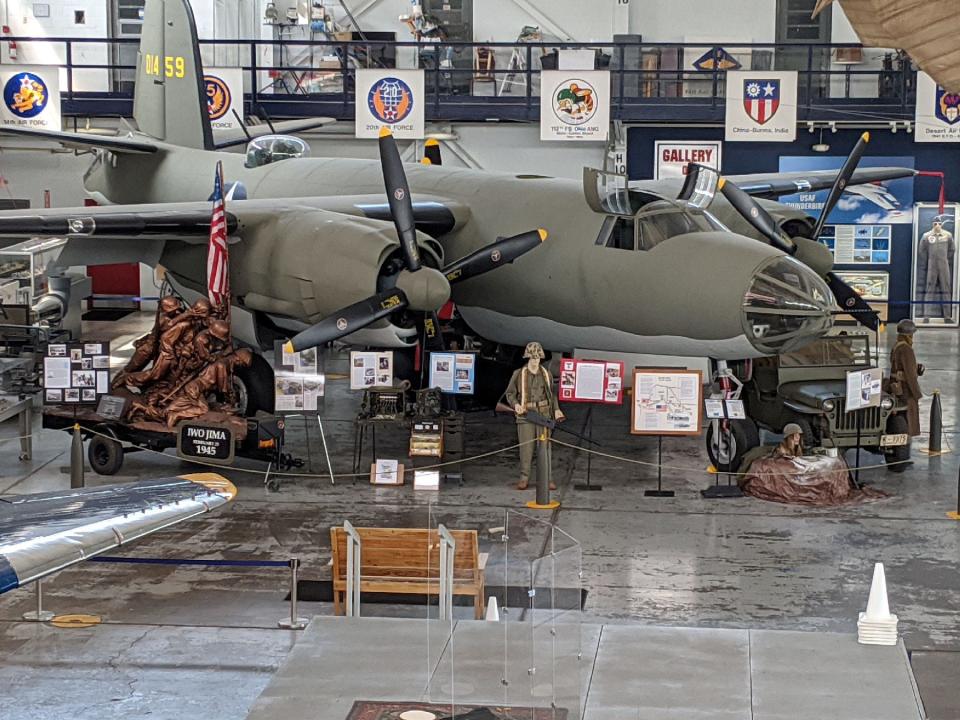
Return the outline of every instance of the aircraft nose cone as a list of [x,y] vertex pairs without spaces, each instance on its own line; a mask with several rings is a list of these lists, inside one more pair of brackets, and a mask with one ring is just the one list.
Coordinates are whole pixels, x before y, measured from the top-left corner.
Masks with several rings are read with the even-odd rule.
[[416,272],[402,271],[397,278],[396,287],[402,290],[406,295],[409,302],[409,309],[428,312],[438,310],[450,299],[450,286],[445,276],[437,270],[427,267],[423,267]]
[[742,314],[746,335],[757,349],[767,354],[777,354],[789,351],[823,335],[833,324],[833,296],[825,282],[804,264],[789,256],[779,256],[770,259],[756,270],[749,283],[743,299]]

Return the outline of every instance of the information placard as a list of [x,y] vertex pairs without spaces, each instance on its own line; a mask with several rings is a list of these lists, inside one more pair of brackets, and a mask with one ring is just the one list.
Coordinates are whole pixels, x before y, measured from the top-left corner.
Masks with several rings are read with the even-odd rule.
[[350,377],[350,389],[359,390],[375,387],[388,387],[393,385],[393,351],[377,352],[367,352],[353,351],[350,355],[351,360]]
[[631,416],[631,433],[641,435],[700,435],[703,401],[702,373],[698,370],[658,369],[635,368],[633,379],[633,400]]
[[848,372],[846,378],[846,411],[849,412],[866,408],[879,406],[882,398],[882,371],[878,368],[870,368],[862,370]]
[[44,370],[43,375],[44,403],[50,405],[97,405],[100,397],[109,393],[110,380],[109,376],[110,358],[109,343],[104,342],[49,343],[43,362]]
[[475,391],[476,362],[477,358],[475,353],[434,352],[430,354],[430,361],[429,384],[431,388],[439,388],[442,392],[451,394],[472,395]]
[[320,367],[317,348],[309,348],[302,351],[290,351],[285,349],[283,341],[275,341],[274,354],[275,414],[294,414],[306,412],[318,412],[321,408],[325,391],[325,375]]
[[561,362],[559,399],[566,402],[588,402],[621,405],[623,397],[623,386],[624,366],[622,362],[584,359],[563,359]]
[[179,457],[187,459],[197,459],[216,464],[229,465],[233,463],[235,450],[233,434],[229,426],[222,425],[190,422],[181,422],[177,429],[177,453]]

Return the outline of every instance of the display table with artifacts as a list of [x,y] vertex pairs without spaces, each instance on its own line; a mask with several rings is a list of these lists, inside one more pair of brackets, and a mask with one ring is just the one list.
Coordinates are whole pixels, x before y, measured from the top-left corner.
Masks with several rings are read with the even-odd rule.
[[[254,354],[247,348],[234,349],[228,321],[203,297],[186,309],[176,297],[168,296],[161,299],[153,330],[135,342],[133,356],[111,383],[109,379],[109,348],[106,343],[84,342],[49,346],[44,363],[44,428],[65,429],[78,425],[91,440],[87,455],[95,472],[112,475],[121,468],[124,453],[141,449],[162,450],[179,446],[180,429],[186,424],[221,429],[234,442],[238,454],[281,465],[292,460],[282,454],[283,426],[272,417],[248,419],[238,414],[234,371],[250,365]],[[198,458],[216,463],[216,457]]]

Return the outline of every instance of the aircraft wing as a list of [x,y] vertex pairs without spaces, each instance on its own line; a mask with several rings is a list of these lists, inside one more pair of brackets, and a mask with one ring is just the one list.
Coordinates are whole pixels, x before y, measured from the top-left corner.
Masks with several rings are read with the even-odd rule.
[[94,148],[100,148],[119,153],[146,154],[159,152],[163,149],[158,145],[144,140],[118,136],[106,136],[91,134],[60,131],[52,131],[29,128],[24,128],[0,125],[0,133],[17,136],[57,142],[68,149],[87,150]]
[[[772,199],[784,195],[828,189],[833,185],[839,170],[820,170],[818,171],[801,171],[797,172],[728,176],[730,180],[750,195]],[[847,186],[859,185],[915,176],[917,172],[910,168],[885,167],[857,168]]]
[[335,118],[321,117],[281,121],[275,121],[270,124],[260,124],[253,126],[246,126],[246,132],[242,129],[219,131],[214,132],[214,141],[217,149],[221,149],[244,144],[254,138],[272,134],[283,135],[295,134],[336,122]]
[[131,483],[19,496],[0,496],[0,593],[4,593],[97,555],[214,509],[231,501],[237,494],[235,486],[222,476],[212,473],[200,473]]

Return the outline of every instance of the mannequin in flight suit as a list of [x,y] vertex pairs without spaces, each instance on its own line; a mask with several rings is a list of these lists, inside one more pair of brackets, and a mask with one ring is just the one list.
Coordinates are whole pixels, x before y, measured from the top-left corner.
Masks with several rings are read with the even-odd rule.
[[943,228],[943,216],[937,216],[933,222],[931,230],[923,234],[919,242],[917,256],[917,266],[925,272],[924,293],[923,297],[924,303],[920,316],[924,318],[939,317],[949,320],[953,316],[952,306],[941,304],[951,301],[953,296],[953,281],[952,272],[955,249],[953,234]]

